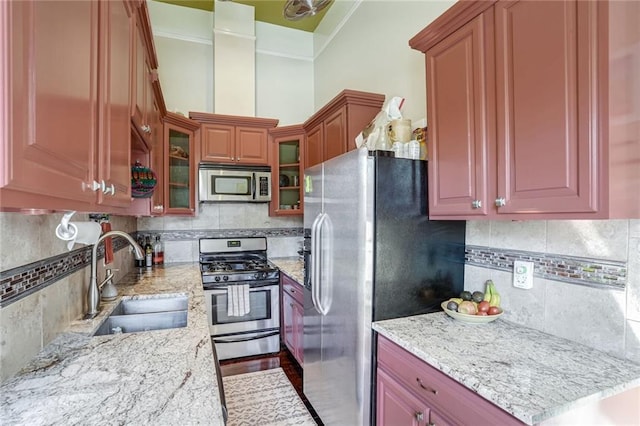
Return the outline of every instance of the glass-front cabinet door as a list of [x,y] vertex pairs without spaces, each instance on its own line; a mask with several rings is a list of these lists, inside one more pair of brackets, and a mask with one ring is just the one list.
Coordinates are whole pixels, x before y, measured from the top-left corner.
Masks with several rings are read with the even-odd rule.
[[195,215],[195,193],[197,166],[195,147],[195,134],[200,124],[178,114],[168,113],[164,120],[164,147],[165,157],[164,180],[165,215]]
[[304,156],[304,131],[301,125],[295,125],[275,128],[269,130],[271,142],[272,156],[272,195],[270,209],[270,215],[303,215],[303,199],[302,184],[304,168],[303,160]]

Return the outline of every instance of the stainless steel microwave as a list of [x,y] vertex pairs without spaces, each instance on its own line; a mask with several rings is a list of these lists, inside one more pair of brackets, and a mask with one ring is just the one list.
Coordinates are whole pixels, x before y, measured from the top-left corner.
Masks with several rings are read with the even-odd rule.
[[271,199],[271,173],[269,167],[245,167],[241,166],[205,164],[204,163],[199,165],[199,202],[220,202],[225,201],[248,202],[269,202]]

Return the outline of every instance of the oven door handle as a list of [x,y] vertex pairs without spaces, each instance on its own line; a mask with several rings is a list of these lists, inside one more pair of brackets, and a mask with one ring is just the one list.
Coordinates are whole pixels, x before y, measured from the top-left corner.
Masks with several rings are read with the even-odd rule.
[[213,338],[213,342],[216,343],[230,343],[243,342],[261,339],[263,338],[275,336],[280,334],[279,330],[265,334],[262,334],[255,336],[243,338],[231,339],[219,339]]

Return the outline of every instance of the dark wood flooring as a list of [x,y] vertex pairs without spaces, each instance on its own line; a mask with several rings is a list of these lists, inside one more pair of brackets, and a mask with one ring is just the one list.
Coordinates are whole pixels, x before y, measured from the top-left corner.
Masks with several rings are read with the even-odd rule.
[[241,358],[229,360],[220,361],[221,372],[223,377],[240,374],[271,369],[281,367],[289,379],[298,394],[314,419],[319,426],[324,426],[319,417],[303,393],[303,370],[297,362],[286,348],[282,348],[280,352],[276,354]]

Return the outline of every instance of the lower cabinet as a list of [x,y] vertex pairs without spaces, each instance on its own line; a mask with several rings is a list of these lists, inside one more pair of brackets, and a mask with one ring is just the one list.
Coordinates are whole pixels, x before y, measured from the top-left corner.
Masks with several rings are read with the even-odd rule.
[[301,366],[303,366],[303,322],[304,318],[303,297],[303,287],[285,274],[281,274],[282,288],[282,292],[283,340],[285,345]]
[[413,425],[417,426],[466,424],[523,425],[520,421],[438,370],[430,366],[382,336],[378,336],[376,424],[382,426],[392,426]]

